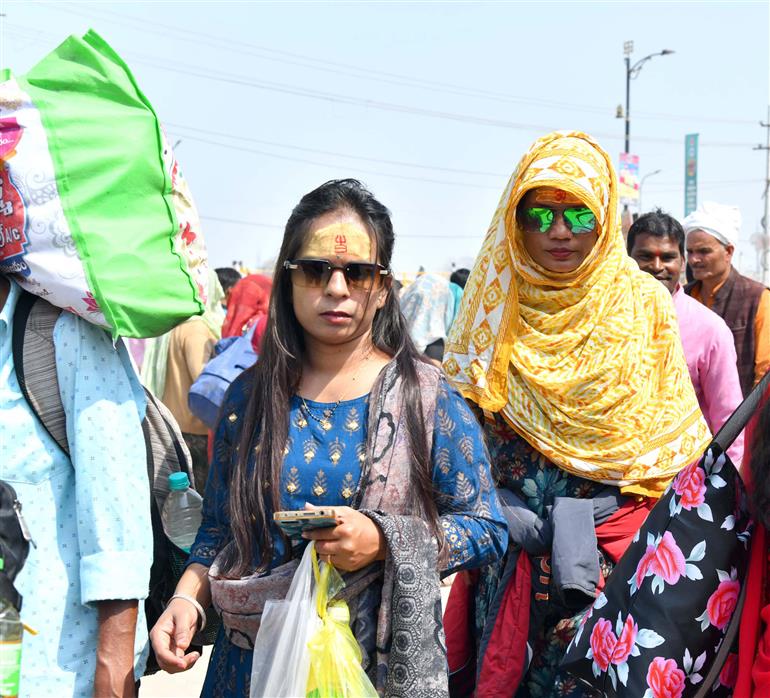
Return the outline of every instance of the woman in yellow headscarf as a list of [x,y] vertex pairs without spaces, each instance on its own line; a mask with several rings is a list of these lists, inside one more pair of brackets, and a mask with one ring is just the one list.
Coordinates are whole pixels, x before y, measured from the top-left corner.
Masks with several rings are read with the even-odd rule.
[[[617,179],[609,156],[585,133],[556,131],[536,141],[520,162],[501,199],[466,288],[461,307],[447,343],[443,367],[464,396],[483,411],[487,438],[514,544],[506,564],[485,570],[473,584],[454,585],[446,622],[450,669],[469,668],[477,659],[477,695],[557,696],[582,695],[573,680],[560,674],[557,666],[581,615],[674,474],[699,457],[710,437],[687,372],[670,295],[627,256],[619,222]],[[452,628],[467,610],[470,597],[475,599],[476,648],[469,648]]]

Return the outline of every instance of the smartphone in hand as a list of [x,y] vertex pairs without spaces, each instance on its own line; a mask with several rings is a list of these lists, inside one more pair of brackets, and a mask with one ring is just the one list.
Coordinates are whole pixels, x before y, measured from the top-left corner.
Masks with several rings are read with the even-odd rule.
[[338,519],[334,508],[321,508],[313,510],[278,511],[273,514],[273,519],[278,526],[292,539],[300,539],[303,531],[321,528],[335,527],[338,523]]

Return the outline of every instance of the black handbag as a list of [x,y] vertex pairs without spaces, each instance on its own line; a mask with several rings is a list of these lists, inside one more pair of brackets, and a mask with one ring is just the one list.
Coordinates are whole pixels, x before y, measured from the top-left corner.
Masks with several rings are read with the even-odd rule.
[[8,601],[20,612],[22,604],[22,597],[16,589],[13,583],[26,561],[32,541],[22,514],[21,504],[13,487],[4,481],[0,480],[0,562],[0,599]]
[[769,372],[726,422],[698,462],[687,467],[675,477],[608,578],[604,589],[589,609],[562,660],[562,667],[580,681],[609,697],[624,696],[639,698],[690,698],[731,696],[737,672],[737,655],[733,651],[742,602],[753,524],[742,479],[725,452],[746,425],[770,383]]

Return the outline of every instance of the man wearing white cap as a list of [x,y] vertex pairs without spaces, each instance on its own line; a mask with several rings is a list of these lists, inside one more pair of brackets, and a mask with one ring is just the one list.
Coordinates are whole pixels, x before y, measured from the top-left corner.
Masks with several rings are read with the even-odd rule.
[[738,207],[709,202],[705,202],[683,221],[686,238],[687,259],[695,280],[685,288],[686,292],[722,317],[732,332],[735,343],[738,371],[744,397],[753,386],[770,368],[770,291],[761,284],[740,274],[731,264],[733,253],[740,233],[741,217]]

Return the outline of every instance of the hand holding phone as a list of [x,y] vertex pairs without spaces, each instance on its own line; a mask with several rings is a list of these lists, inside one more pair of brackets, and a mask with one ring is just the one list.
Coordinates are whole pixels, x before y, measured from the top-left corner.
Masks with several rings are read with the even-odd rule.
[[338,525],[339,521],[335,508],[319,508],[311,510],[289,510],[274,512],[273,517],[275,522],[290,538],[298,540],[302,538],[302,532],[322,528],[332,528]]
[[355,571],[376,560],[385,560],[387,551],[387,543],[381,529],[369,516],[346,506],[336,506],[335,511],[337,521],[335,526],[302,532],[302,538],[315,541],[315,547],[320,559],[326,560],[340,570],[347,571]]

